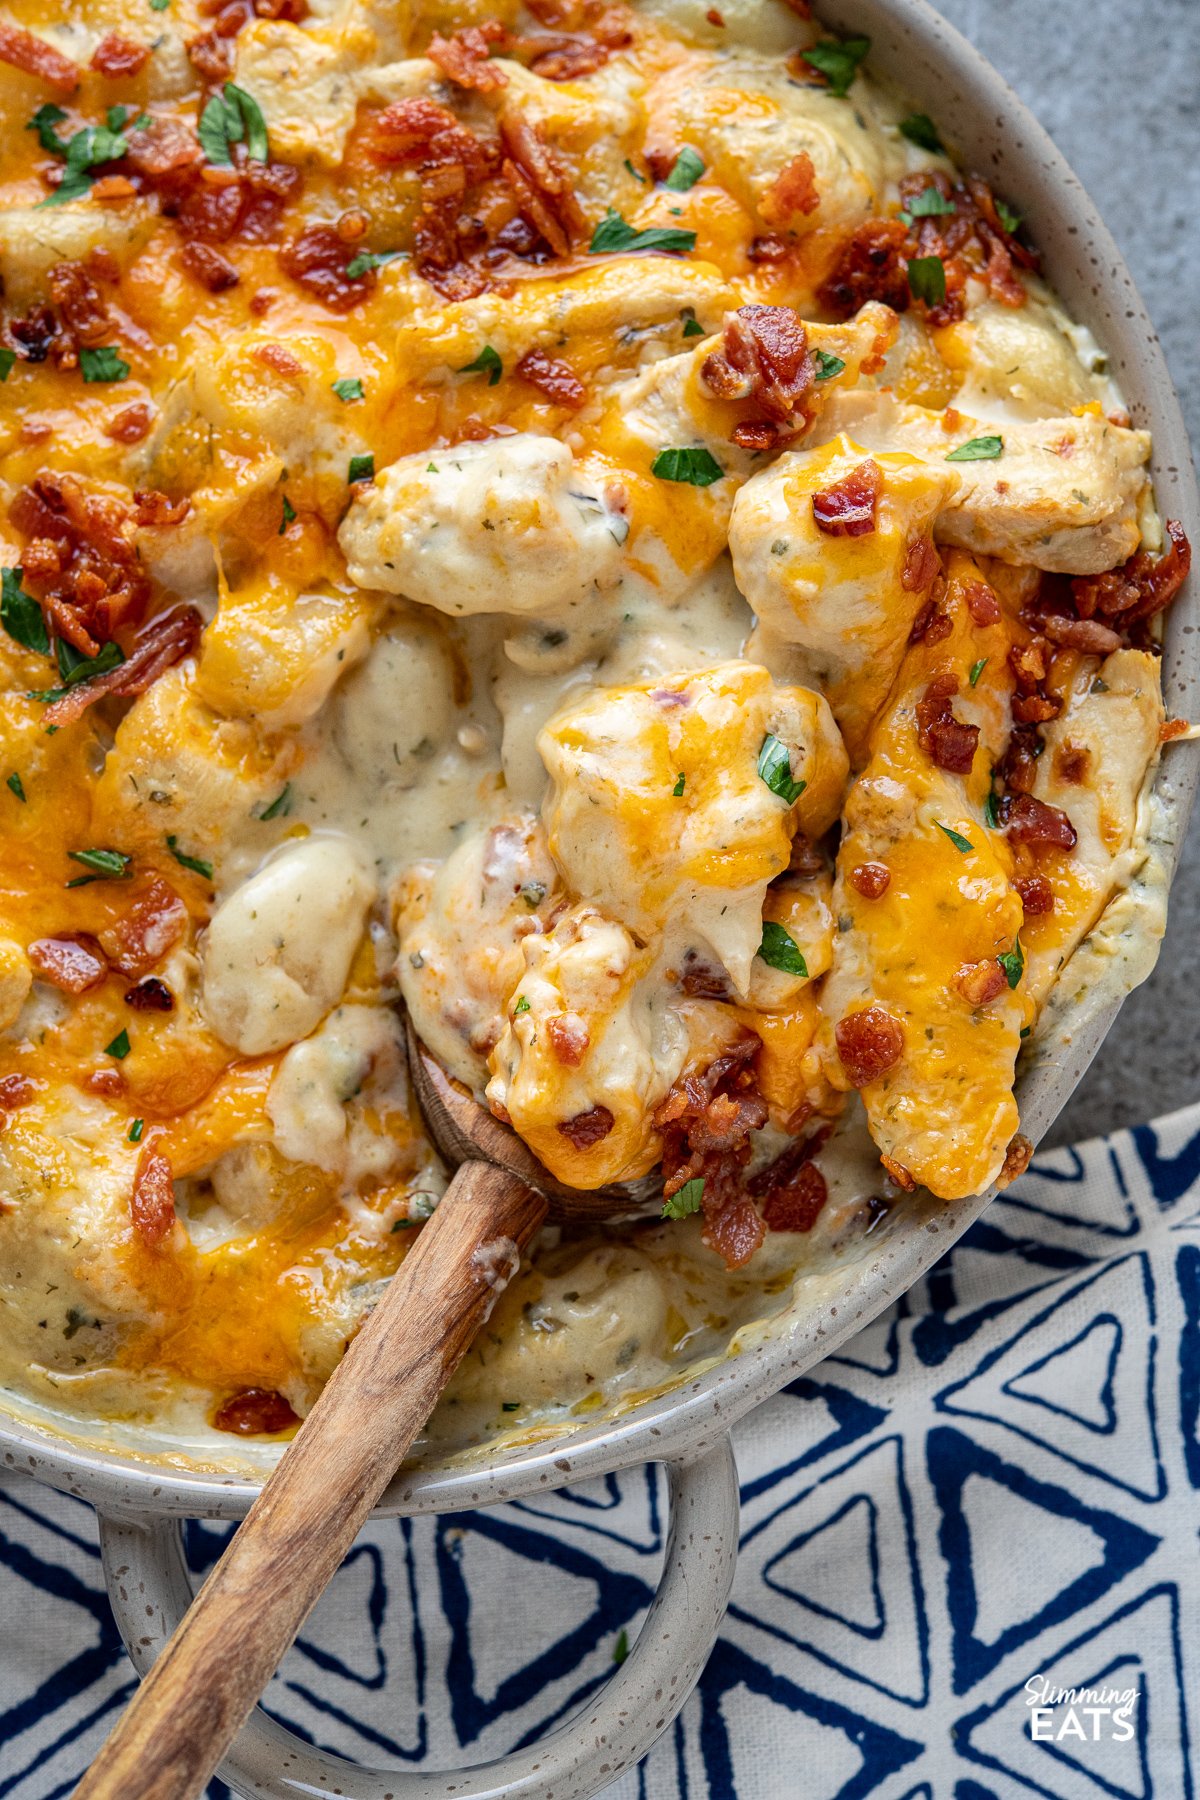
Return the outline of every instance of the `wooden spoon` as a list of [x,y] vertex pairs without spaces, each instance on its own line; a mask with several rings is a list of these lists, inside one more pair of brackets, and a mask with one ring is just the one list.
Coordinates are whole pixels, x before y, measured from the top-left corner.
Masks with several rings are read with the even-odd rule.
[[458,1169],[449,1187],[162,1653],[75,1792],[75,1800],[192,1800],[206,1784],[437,1402],[442,1391],[545,1218],[591,1223],[633,1212],[660,1187],[650,1178],[633,1186],[582,1192],[555,1182],[515,1133],[492,1117],[426,1050],[408,1026],[410,1071],[428,1130],[443,1157]]

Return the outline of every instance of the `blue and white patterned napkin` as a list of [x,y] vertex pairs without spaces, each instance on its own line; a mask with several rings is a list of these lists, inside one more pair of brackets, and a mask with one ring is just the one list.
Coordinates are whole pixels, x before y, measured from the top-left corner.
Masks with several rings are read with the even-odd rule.
[[[741,1556],[728,1620],[698,1691],[640,1769],[609,1790],[613,1800],[1026,1800],[1194,1800],[1191,1742],[1200,1724],[1200,1106],[1150,1125],[1040,1159],[905,1300],[736,1429],[744,1517]],[[538,1737],[602,1682],[643,1618],[661,1560],[665,1505],[656,1472],[642,1470],[527,1502],[441,1518],[376,1522],[360,1541],[268,1692],[269,1710],[302,1735],[356,1760],[438,1767],[478,1761]],[[0,1800],[54,1800],[69,1793],[133,1685],[107,1608],[90,1510],[16,1477],[0,1482]],[[200,1570],[218,1553],[224,1529],[193,1526],[190,1550]]]

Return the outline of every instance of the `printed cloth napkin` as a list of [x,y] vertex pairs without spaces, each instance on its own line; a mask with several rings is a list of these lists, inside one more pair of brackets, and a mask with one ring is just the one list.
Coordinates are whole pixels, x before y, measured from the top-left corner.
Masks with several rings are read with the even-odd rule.
[[[914,1290],[852,1342],[736,1428],[743,1512],[741,1555],[728,1619],[698,1690],[643,1764],[608,1790],[614,1800],[1025,1800],[1195,1800],[1192,1743],[1200,1713],[1200,1107],[1038,1160]],[[438,1768],[477,1761],[538,1738],[603,1682],[641,1622],[661,1564],[665,1503],[657,1472],[643,1469],[527,1502],[439,1518],[376,1522],[361,1539],[268,1692],[268,1710],[305,1737],[355,1760]],[[134,1684],[105,1601],[90,1509],[15,1477],[0,1483],[0,1800],[54,1800],[69,1793]],[[219,1552],[225,1529],[194,1525],[189,1548],[198,1572]]]

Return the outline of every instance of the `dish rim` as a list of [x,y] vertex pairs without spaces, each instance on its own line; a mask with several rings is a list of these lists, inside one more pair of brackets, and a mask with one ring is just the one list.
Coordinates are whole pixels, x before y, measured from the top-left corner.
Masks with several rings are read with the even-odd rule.
[[[870,65],[917,107],[933,116],[960,163],[985,175],[1002,195],[1020,200],[1052,288],[1072,320],[1093,330],[1135,417],[1153,433],[1152,473],[1161,516],[1179,518],[1193,543],[1200,545],[1200,499],[1187,432],[1162,349],[1125,260],[1092,201],[1042,125],[988,60],[925,0],[820,0],[822,24],[843,34],[863,33],[872,39]],[[768,1326],[761,1340],[631,1408],[627,1417],[585,1425],[527,1450],[462,1466],[461,1453],[396,1476],[376,1511],[381,1516],[462,1510],[527,1496],[643,1462],[698,1457],[747,1412],[828,1355],[919,1279],[983,1211],[995,1194],[982,1195],[924,1211],[882,1243],[877,1257],[862,1261],[838,1298]],[[50,1428],[8,1409],[9,1393],[0,1390],[0,1468],[18,1471],[112,1511],[229,1518],[242,1516],[261,1484],[250,1477],[174,1468],[160,1450],[143,1455],[84,1443]],[[1120,1011],[1122,998],[1083,1001],[1062,1015],[1071,1032],[1062,1054],[1040,1060],[1018,1085],[1023,1130],[1037,1143],[1074,1090]],[[1169,716],[1187,716],[1200,686],[1200,575],[1194,574],[1167,616],[1164,638],[1164,696]],[[1153,787],[1164,825],[1158,839],[1170,889],[1200,775],[1200,745],[1178,743],[1164,752]]]

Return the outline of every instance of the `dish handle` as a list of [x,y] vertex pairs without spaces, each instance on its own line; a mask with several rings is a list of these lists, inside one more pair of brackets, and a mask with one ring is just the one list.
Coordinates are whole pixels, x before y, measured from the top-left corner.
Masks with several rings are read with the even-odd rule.
[[[698,1681],[720,1629],[732,1583],[738,1538],[738,1481],[730,1440],[724,1437],[701,1453],[668,1463],[669,1529],[660,1582],[646,1618],[625,1659],[584,1709],[538,1743],[462,1771],[375,1769],[352,1764],[307,1744],[256,1708],[216,1774],[246,1800],[453,1800],[588,1800],[638,1761],[674,1719]],[[127,1650],[140,1676],[146,1675],[193,1599],[179,1520],[100,1515],[100,1540],[109,1598]]]

